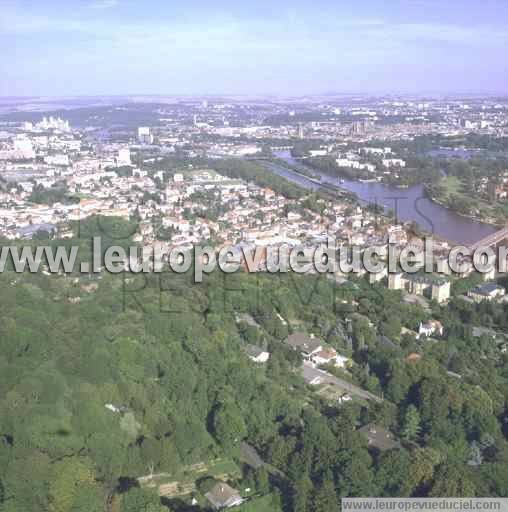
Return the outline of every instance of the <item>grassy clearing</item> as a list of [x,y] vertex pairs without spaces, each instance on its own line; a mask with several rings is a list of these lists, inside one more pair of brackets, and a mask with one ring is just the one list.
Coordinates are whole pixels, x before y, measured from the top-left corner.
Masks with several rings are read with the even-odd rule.
[[448,176],[442,178],[439,184],[444,187],[446,191],[446,195],[456,194],[463,195],[461,191],[462,183],[460,179],[455,176]]
[[443,187],[444,191],[443,198],[445,202],[449,202],[451,198],[458,198],[466,203],[468,203],[475,206],[476,210],[482,218],[494,218],[500,214],[495,210],[500,207],[499,203],[490,202],[485,199],[480,197],[472,191],[465,191],[463,182],[457,176],[448,176],[441,178],[439,185]]
[[253,499],[253,500],[246,503],[235,509],[239,512],[281,512],[281,508],[278,506],[273,504],[272,501],[273,495],[267,495],[262,497]]
[[157,487],[159,491],[159,495],[170,498],[178,496],[182,496],[190,494],[196,491],[195,482],[199,479],[207,476],[211,476],[219,480],[226,480],[235,479],[241,477],[241,469],[230,459],[222,459],[218,458],[207,462],[201,462],[184,467],[181,472],[171,474],[167,473],[161,473],[154,475],[151,479],[144,477],[140,480],[140,484],[144,487]]

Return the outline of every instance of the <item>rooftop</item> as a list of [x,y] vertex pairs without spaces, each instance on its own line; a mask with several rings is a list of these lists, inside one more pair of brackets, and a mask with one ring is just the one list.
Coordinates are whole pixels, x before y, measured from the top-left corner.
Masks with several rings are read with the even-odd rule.
[[263,353],[264,352],[265,352],[263,349],[258,346],[251,344],[249,344],[245,346],[245,351],[249,357],[257,357]]
[[298,349],[305,352],[309,353],[319,349],[323,345],[316,339],[312,338],[308,335],[304,333],[293,333],[286,338],[285,343],[289,345],[294,349]]
[[231,507],[239,504],[243,501],[237,490],[233,488],[224,482],[218,482],[205,496],[216,510],[223,508]]
[[472,289],[471,292],[482,295],[489,295],[494,292],[497,291],[504,291],[504,288],[500,286],[493,282],[489,282],[478,286]]

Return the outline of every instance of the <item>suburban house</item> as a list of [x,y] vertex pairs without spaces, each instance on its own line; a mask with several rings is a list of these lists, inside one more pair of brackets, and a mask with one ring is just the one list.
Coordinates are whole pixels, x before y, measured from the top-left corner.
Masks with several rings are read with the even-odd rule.
[[417,339],[419,339],[423,336],[425,337],[429,337],[433,335],[442,336],[444,332],[444,329],[442,323],[436,320],[428,320],[430,321],[420,323],[418,332]]
[[357,430],[367,437],[369,448],[374,448],[381,451],[385,451],[400,447],[400,443],[391,432],[383,427],[373,423],[370,423]]
[[267,362],[270,356],[269,352],[265,351],[256,345],[249,344],[245,347],[245,351],[248,357],[253,361],[257,363],[263,363]]
[[490,282],[476,287],[468,291],[468,296],[476,302],[488,301],[492,301],[498,299],[502,297],[506,294],[504,287],[500,286],[493,282]]
[[343,369],[350,360],[349,359],[338,354],[336,350],[332,348],[327,348],[315,353],[311,357],[311,361],[316,365],[332,364]]
[[312,335],[310,336],[304,333],[293,333],[286,338],[285,343],[290,346],[293,350],[298,351],[302,354],[303,358],[310,361],[314,355],[323,350],[322,344],[316,339]]
[[230,508],[241,504],[243,500],[238,491],[224,482],[218,482],[205,496],[211,504],[214,509],[218,510],[226,508]]

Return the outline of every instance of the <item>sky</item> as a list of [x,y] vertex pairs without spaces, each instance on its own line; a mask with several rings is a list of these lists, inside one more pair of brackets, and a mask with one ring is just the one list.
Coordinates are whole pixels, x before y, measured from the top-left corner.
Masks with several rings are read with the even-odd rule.
[[508,94],[508,1],[504,0],[291,0],[197,0],[0,0],[0,96],[134,95],[139,94],[185,95],[228,94],[292,96],[329,93],[483,93]]

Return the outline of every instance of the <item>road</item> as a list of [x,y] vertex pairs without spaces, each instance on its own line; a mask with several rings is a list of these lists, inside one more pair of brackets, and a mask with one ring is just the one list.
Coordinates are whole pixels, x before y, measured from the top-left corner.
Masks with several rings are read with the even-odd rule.
[[330,384],[339,387],[349,394],[367,400],[371,400],[377,402],[383,402],[382,398],[344,380],[334,376],[324,371],[315,368],[309,364],[304,363],[301,369],[303,378],[308,384],[312,383],[321,384]]

